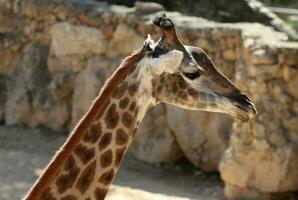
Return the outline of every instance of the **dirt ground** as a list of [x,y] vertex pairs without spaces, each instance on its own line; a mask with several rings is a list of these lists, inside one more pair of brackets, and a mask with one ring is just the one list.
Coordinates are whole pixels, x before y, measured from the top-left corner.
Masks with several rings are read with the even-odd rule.
[[[223,200],[223,184],[218,175],[219,174],[206,174],[185,165],[184,162],[176,164],[166,165],[151,165],[137,160],[128,154],[125,158],[108,195],[107,200],[197,200]],[[61,145],[65,141],[66,134],[51,131],[38,128],[34,129],[19,127],[0,126],[0,200],[16,200],[21,199],[24,194],[33,183],[46,165],[54,153]]]

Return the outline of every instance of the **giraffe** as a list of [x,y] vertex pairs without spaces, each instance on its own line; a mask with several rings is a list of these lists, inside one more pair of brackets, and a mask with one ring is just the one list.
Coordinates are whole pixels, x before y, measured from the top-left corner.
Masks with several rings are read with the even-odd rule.
[[164,102],[188,109],[227,113],[242,121],[246,121],[253,117],[256,113],[254,106],[246,95],[242,94],[235,85],[215,68],[212,62],[203,50],[196,47],[186,46],[181,43],[177,36],[173,22],[163,15],[153,22],[160,27],[162,32],[162,38],[156,43],[148,36],[142,48],[123,60],[112,76],[108,79],[88,111],[78,123],[64,144],[51,161],[42,174],[23,199],[26,200],[103,200],[114,178],[129,145],[133,139],[139,125],[148,110],[158,104]]

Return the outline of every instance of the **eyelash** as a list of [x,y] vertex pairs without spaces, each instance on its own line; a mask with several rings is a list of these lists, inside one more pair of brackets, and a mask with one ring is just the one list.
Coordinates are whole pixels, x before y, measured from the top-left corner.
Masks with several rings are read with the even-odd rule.
[[196,72],[188,73],[184,72],[183,74],[188,78],[191,80],[193,80],[197,78],[201,75],[199,71],[194,71]]

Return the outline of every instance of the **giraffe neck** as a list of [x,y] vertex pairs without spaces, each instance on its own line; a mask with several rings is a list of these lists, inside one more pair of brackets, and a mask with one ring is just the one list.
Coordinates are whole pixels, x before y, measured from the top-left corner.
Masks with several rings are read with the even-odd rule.
[[57,199],[68,200],[84,199],[89,200],[95,199],[100,200],[104,199],[108,190],[117,171],[123,157],[136,132],[138,126],[152,102],[144,93],[147,88],[142,86],[138,81],[140,77],[133,75],[139,77],[135,80],[126,80],[117,87],[106,104],[105,107],[89,124],[81,138],[65,161],[61,168],[45,189],[38,199],[48,199],[53,200]]
[[[141,49],[125,59],[110,78],[106,82],[101,92],[94,102],[87,113],[81,120],[39,178],[24,198],[24,200],[77,200],[81,199],[86,200],[103,200],[108,190],[117,171],[123,157],[135,133],[140,122],[144,116],[148,108],[152,103],[151,93],[148,93],[148,88],[141,83],[139,72],[142,67],[134,67],[142,57],[143,53],[143,49]],[[151,84],[149,86],[152,92]],[[148,84],[148,80],[144,83]]]

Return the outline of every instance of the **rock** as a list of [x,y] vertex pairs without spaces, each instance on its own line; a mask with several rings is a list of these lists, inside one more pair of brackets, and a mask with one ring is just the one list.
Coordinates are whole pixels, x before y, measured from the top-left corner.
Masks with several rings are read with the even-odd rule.
[[118,54],[123,55],[127,55],[136,50],[141,48],[144,40],[144,38],[140,37],[134,30],[126,25],[127,24],[120,23],[117,27],[110,42],[108,53],[113,56]]
[[226,39],[227,47],[230,49],[234,49],[238,46],[237,41],[238,43],[237,38],[238,37],[227,37]]
[[[248,70],[249,75],[254,77],[258,77],[256,78],[264,80],[269,80],[275,78],[279,78],[277,77],[281,76],[280,70],[280,66],[278,65],[255,65],[257,66],[251,65]],[[261,92],[261,89],[257,89],[260,90]]]
[[274,132],[269,135],[269,139],[270,143],[272,143],[274,145],[279,147],[287,144],[286,138],[280,133],[276,132]]
[[235,50],[228,49],[230,50],[225,50],[223,53],[223,58],[228,61],[235,61],[237,59],[237,55],[235,51]]
[[102,32],[98,29],[85,26],[81,25],[82,26],[74,25],[68,22],[62,22],[54,25],[51,29],[51,35],[52,39],[50,48],[52,53],[57,56],[62,56],[78,54],[82,54],[91,53],[100,54],[104,53],[107,49],[107,42]]
[[[282,76],[285,81],[289,81],[292,77],[294,75],[295,75],[296,70],[286,65],[283,65],[282,70]],[[292,73],[293,72],[295,73]]]
[[58,57],[50,53],[50,54],[47,61],[49,72],[52,74],[58,73],[65,70],[68,70],[74,73],[77,73],[86,67],[86,59],[85,55],[70,55]]
[[297,66],[298,61],[298,57],[297,42],[296,44],[296,48],[289,49],[285,50],[283,50],[283,53],[279,55],[279,61],[283,64],[295,66]]
[[260,139],[264,139],[266,135],[265,131],[266,131],[264,126],[261,124],[256,122],[253,126],[253,131],[255,138]]
[[69,100],[71,100],[73,92],[74,78],[75,75],[71,71],[67,69],[64,69],[52,75],[52,78],[49,88],[51,91],[52,96],[56,99],[61,101],[65,101],[69,102]]
[[193,111],[189,111],[181,109],[171,106],[167,106],[167,117],[170,129],[173,130],[175,136],[185,156],[196,166],[201,168],[206,171],[217,171],[219,162],[226,148],[227,148],[229,135],[232,125],[232,119],[224,114],[219,114],[203,112]]
[[298,175],[297,171],[298,163],[297,152],[298,154],[298,147],[290,143],[288,143],[283,139],[281,135],[274,135],[277,133],[273,133],[269,138],[274,145],[273,147],[267,139],[267,138],[261,139],[255,139],[250,133],[250,142],[248,142],[238,136],[242,132],[246,132],[248,134],[246,130],[249,130],[250,125],[238,126],[237,133],[232,133],[231,145],[225,153],[220,165],[219,170],[220,170],[222,179],[227,183],[225,191],[227,197],[232,198],[251,198],[252,193],[254,198],[261,198],[263,194],[269,195],[274,193],[281,192],[294,191],[298,189]]
[[135,8],[137,12],[147,13],[158,12],[156,11],[161,11],[165,10],[163,6],[160,4],[153,2],[146,2],[136,1],[134,5]]
[[[181,0],[179,1],[168,1],[166,2],[160,1],[167,10],[174,10],[185,14],[194,16],[198,16],[198,13],[202,17],[210,20],[210,21],[233,22],[254,22],[261,23],[268,26],[273,26],[277,30],[281,32],[285,32],[294,39],[298,38],[295,30],[284,22],[275,14],[263,5],[260,1],[252,0],[242,0],[236,2],[232,0],[210,0],[207,2],[203,0]],[[127,0],[123,1],[115,0],[110,0],[109,3],[113,3],[132,6],[131,5],[136,1],[132,0]]]
[[232,185],[231,185],[227,183],[225,186],[224,191],[224,193],[227,198],[234,199],[243,199],[245,196],[245,199],[271,199],[272,195],[268,194],[270,193],[264,194],[266,193],[260,193],[260,192],[253,189],[243,188]]
[[[292,141],[294,142],[292,143],[298,143],[298,135],[296,133],[298,132],[290,129],[289,128],[288,134],[288,138]],[[297,127],[297,124],[296,125]]]
[[277,58],[273,56],[274,55],[264,49],[259,49],[257,50],[256,50],[252,53],[251,58],[251,63],[257,65],[271,65],[276,63],[277,62]]
[[87,68],[79,73],[75,79],[73,89],[74,90],[72,100],[72,108],[71,129],[75,125],[88,110],[90,107],[94,99],[99,93],[105,81],[111,73],[120,62],[117,60],[112,61],[103,60],[103,58],[99,56],[94,56],[96,57],[91,57],[88,61]]
[[72,118],[71,127],[75,127],[74,126],[82,117],[88,110],[90,107],[94,99],[98,94],[102,85],[101,86],[101,82],[96,75],[96,73],[88,68],[79,73],[74,83],[74,92],[72,102]]
[[291,95],[296,99],[298,99],[298,86],[297,88],[298,80],[298,69],[291,67],[287,67],[288,69],[288,81],[287,88],[286,88],[290,95]]
[[283,123],[285,127],[291,130],[298,132],[298,125],[297,120],[298,122],[298,116],[294,117],[293,117],[289,119],[284,119]]
[[[275,46],[268,47],[260,45],[254,52],[252,46],[246,49],[245,63],[252,63],[243,72],[239,69],[236,71],[236,77],[239,76],[237,73],[242,72],[241,81],[246,80],[242,88],[251,95],[259,113],[254,121],[240,125],[241,124],[234,124],[230,141],[230,146],[226,151],[221,161],[219,169],[221,176],[225,183],[225,196],[232,199],[272,199],[276,198],[285,199],[291,198],[279,196],[280,194],[285,195],[292,191],[297,191],[298,174],[296,169],[298,166],[298,138],[295,129],[297,125],[297,112],[293,103],[298,97],[298,92],[295,86],[297,71],[295,61],[295,51],[276,50]],[[274,37],[269,40],[274,41]]]
[[67,106],[65,103],[54,100],[47,87],[51,80],[50,74],[47,70],[46,61],[48,53],[48,49],[46,47],[36,43],[29,43],[22,51],[17,59],[15,68],[16,68],[9,81],[9,86],[7,94],[7,99],[5,107],[5,123],[9,125],[22,124],[26,124],[35,127],[39,125],[54,129],[60,129],[65,125],[69,118],[68,113]]
[[200,38],[198,39],[194,42],[194,46],[197,46],[205,50],[206,52],[211,53],[215,52],[216,51],[216,47],[215,49],[214,45],[211,44],[213,43],[206,38]]
[[11,50],[7,49],[1,48],[0,53],[0,74],[6,75],[10,75],[11,74],[13,70],[12,63],[14,56],[13,57],[13,52]]
[[22,37],[20,34],[16,34],[12,32],[5,32],[9,30],[4,30],[7,29],[2,27],[2,21],[6,21],[7,20],[3,19],[2,18],[0,27],[1,31],[0,36],[0,74],[9,76],[14,70],[14,66],[13,64],[14,60],[14,56],[17,52],[20,47],[21,49],[21,44]]
[[1,125],[4,119],[4,113],[5,107],[6,95],[7,91],[6,90],[6,78],[4,76],[0,75],[0,123]]
[[173,131],[169,126],[166,117],[166,106],[162,104],[156,107],[148,113],[138,129],[136,136],[130,147],[129,152],[134,155],[137,159],[152,163],[172,162],[177,160],[182,157],[182,153],[180,148],[173,133]]

